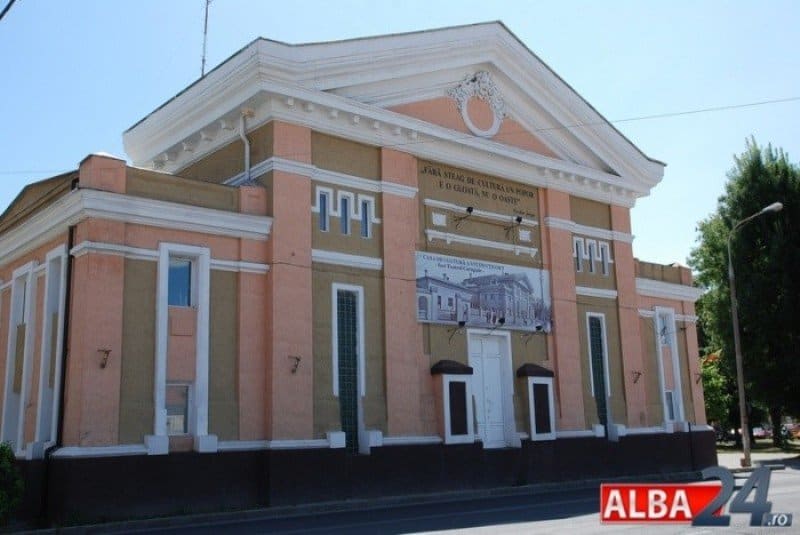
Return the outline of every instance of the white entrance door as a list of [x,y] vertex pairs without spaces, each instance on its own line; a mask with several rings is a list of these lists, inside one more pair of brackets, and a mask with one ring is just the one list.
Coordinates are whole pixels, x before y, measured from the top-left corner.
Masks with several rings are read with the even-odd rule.
[[507,438],[507,411],[504,405],[504,373],[506,368],[500,338],[493,336],[474,336],[470,344],[470,365],[473,369],[473,393],[475,400],[475,412],[477,424],[477,431],[485,448],[497,448],[509,446]]

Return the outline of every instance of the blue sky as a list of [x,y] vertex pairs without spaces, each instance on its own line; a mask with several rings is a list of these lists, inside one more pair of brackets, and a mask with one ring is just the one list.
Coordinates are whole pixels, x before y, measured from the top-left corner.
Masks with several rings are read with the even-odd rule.
[[[241,0],[213,0],[210,10],[207,66],[211,69],[257,36],[295,43],[352,38],[501,19],[518,37],[608,119],[613,120],[800,97],[800,56],[799,51],[800,1],[733,2],[584,2],[422,1],[384,2],[352,0],[276,2]],[[5,207],[26,183],[73,168],[90,152],[104,151],[123,156],[121,133],[200,76],[204,0],[80,0],[66,1],[18,0],[0,24],[0,207]],[[800,162],[800,99],[789,102],[647,120],[616,122],[616,126],[647,154],[668,164],[662,183],[633,209],[634,253],[643,259],[665,263],[684,262],[695,242],[697,222],[714,210],[734,155],[743,151],[746,137],[785,148],[794,162]]]

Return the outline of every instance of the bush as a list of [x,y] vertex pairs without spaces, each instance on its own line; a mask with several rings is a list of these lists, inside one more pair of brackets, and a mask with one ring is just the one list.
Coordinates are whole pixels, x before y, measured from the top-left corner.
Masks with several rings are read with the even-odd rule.
[[19,469],[16,464],[16,458],[12,447],[7,442],[0,444],[0,525],[5,525],[20,502],[22,498],[23,490],[23,481]]

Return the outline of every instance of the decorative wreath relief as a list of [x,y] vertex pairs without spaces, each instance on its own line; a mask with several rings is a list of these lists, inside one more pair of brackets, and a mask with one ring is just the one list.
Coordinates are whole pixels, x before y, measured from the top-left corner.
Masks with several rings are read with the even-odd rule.
[[[489,73],[485,71],[480,71],[468,77],[456,87],[448,90],[447,95],[456,100],[460,112],[465,123],[471,132],[477,136],[489,138],[494,136],[498,132],[503,120],[506,115],[504,102],[497,87],[492,80]],[[489,128],[484,130],[477,127],[470,118],[467,104],[471,98],[479,98],[486,102],[491,108],[493,115],[493,124]]]

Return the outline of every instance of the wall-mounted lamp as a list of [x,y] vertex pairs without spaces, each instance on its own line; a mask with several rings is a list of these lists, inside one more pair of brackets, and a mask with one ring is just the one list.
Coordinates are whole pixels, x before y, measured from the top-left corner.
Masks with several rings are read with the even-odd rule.
[[98,349],[98,352],[103,354],[99,365],[101,369],[105,369],[107,365],[111,351],[113,350],[109,349]]
[[504,228],[506,235],[506,237],[508,237],[510,232],[515,228],[521,225],[521,224],[523,220],[522,216],[517,216],[513,217],[512,220],[511,224],[505,227]]
[[457,229],[459,228],[463,221],[470,217],[473,213],[474,209],[475,208],[471,206],[467,206],[465,212],[466,210],[466,215],[459,216],[455,218],[456,222],[455,227]]
[[463,330],[467,322],[462,320],[458,322],[458,327],[456,328],[451,328],[449,329],[450,335],[448,340],[448,344],[450,344],[454,335],[463,332]]
[[301,356],[289,355],[288,357],[289,359],[294,361],[291,371],[292,374],[296,374],[297,371],[299,367],[301,360]]
[[502,317],[498,319],[496,324],[491,328],[489,332],[491,332],[505,324],[506,318]]
[[631,373],[633,381],[634,384],[638,383],[638,382],[641,377],[643,373],[642,372],[637,370],[638,371],[632,371]]

